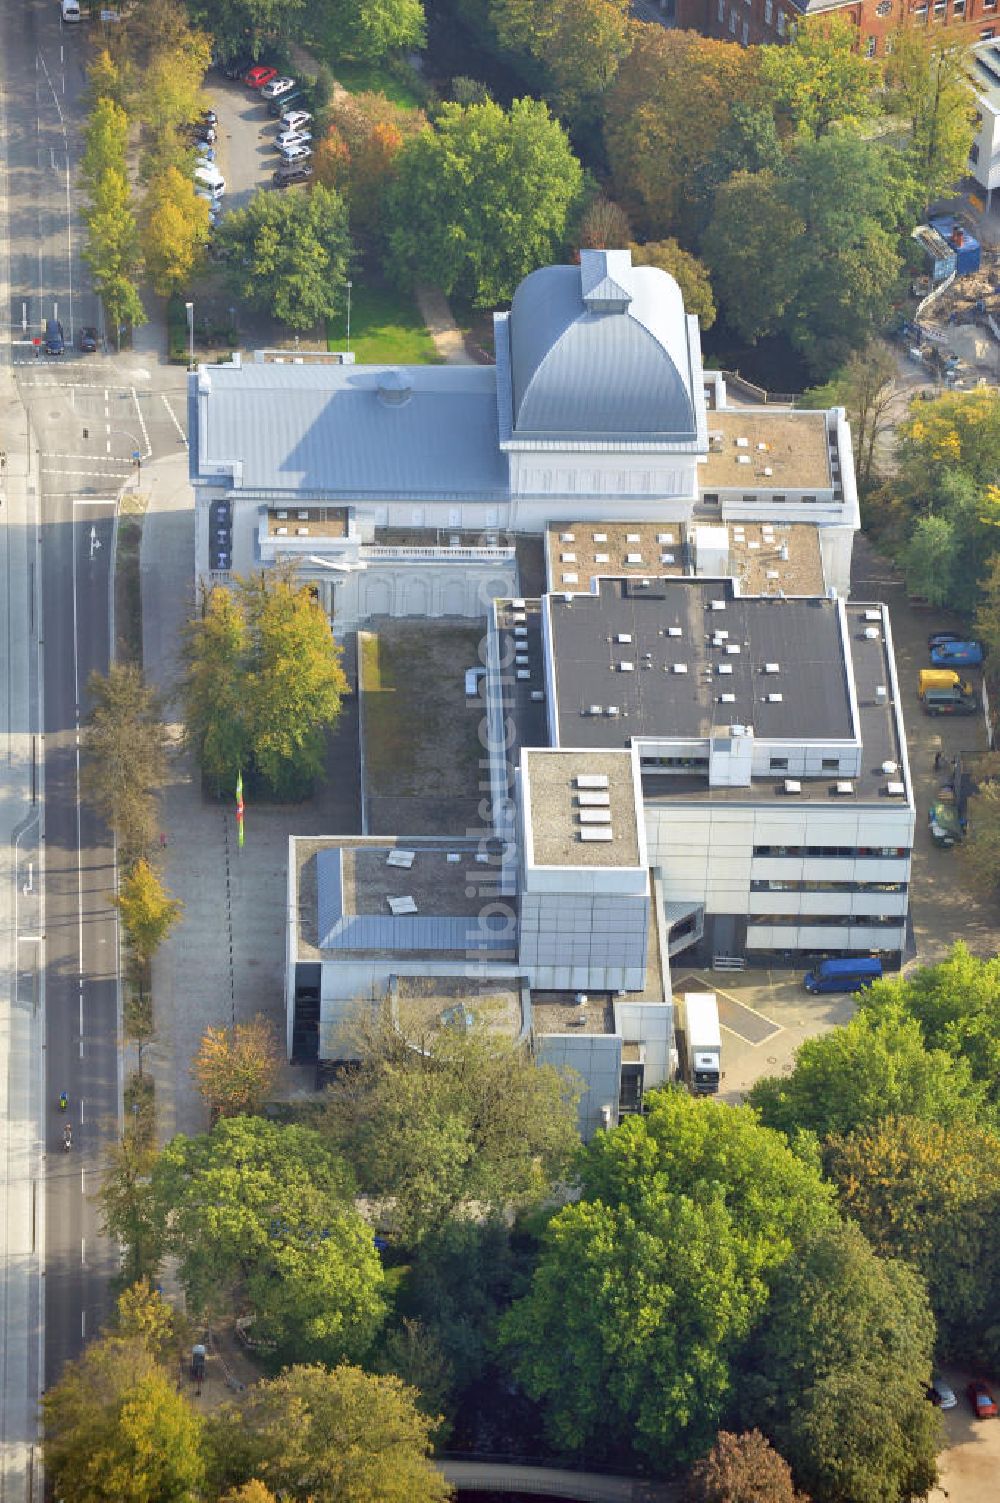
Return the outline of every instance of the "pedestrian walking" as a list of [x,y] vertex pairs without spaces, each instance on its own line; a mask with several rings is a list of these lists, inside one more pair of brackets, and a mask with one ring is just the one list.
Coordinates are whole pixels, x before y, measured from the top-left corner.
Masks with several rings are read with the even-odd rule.
[[168,844],[168,839],[166,833],[160,832],[159,838],[160,848],[163,849],[167,848]]
[[943,764],[944,759],[940,750],[935,754],[934,765],[934,771],[940,771]]

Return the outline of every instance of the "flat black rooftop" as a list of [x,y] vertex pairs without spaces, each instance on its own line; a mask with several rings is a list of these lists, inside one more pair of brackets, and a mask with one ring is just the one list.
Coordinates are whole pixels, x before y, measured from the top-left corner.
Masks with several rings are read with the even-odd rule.
[[855,738],[839,602],[824,597],[779,599],[735,596],[728,580],[656,579],[601,579],[597,594],[545,597],[551,624],[560,745],[571,747],[621,748],[637,737],[705,738],[736,724],[751,727],[756,738],[850,740]]

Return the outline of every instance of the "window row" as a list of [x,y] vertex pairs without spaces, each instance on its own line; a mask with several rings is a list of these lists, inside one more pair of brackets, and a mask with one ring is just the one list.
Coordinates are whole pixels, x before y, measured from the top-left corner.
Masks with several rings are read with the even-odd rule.
[[800,880],[772,880],[765,879],[750,881],[750,891],[782,891],[852,893],[905,893],[908,889],[908,882],[884,882]]
[[876,847],[806,846],[774,845],[754,845],[753,850],[753,857],[831,858],[896,859],[907,858],[910,854],[909,849],[902,847]]

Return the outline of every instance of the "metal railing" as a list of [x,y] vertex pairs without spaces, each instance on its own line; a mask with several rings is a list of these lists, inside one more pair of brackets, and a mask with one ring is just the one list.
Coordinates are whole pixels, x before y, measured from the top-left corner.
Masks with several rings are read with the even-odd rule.
[[463,546],[451,547],[443,544],[426,547],[419,546],[362,544],[358,555],[364,559],[412,559],[422,562],[456,560],[507,562],[515,558],[515,547]]

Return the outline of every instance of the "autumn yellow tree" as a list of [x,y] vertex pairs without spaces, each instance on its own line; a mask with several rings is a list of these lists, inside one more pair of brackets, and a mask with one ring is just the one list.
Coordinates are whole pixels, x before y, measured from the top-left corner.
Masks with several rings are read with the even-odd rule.
[[634,23],[630,29],[631,51],[621,64],[606,96],[604,139],[617,191],[636,228],[653,239],[679,233],[681,239],[702,212],[699,200],[702,179],[719,146],[732,129],[734,107],[755,105],[761,97],[758,54],[766,49],[740,47],[687,32]]
[[231,1028],[209,1027],[205,1031],[192,1065],[192,1072],[204,1101],[217,1116],[233,1116],[255,1112],[266,1098],[275,1080],[280,1061],[273,1027],[261,1014],[244,1023],[237,1023]]
[[669,238],[664,240],[630,245],[634,265],[655,267],[666,272],[677,281],[683,298],[685,311],[698,316],[703,333],[715,323],[716,309],[708,270],[698,258],[683,249],[675,239]]
[[179,919],[183,906],[179,900],[172,898],[154,867],[144,858],[138,861],[122,879],[119,892],[113,900],[120,913],[129,943],[138,961],[148,965],[153,955]]
[[174,166],[170,165],[152,179],[147,190],[140,223],[142,248],[146,269],[155,291],[164,297],[178,291],[189,282],[202,257],[209,238],[209,204],[195,193],[191,181]]

